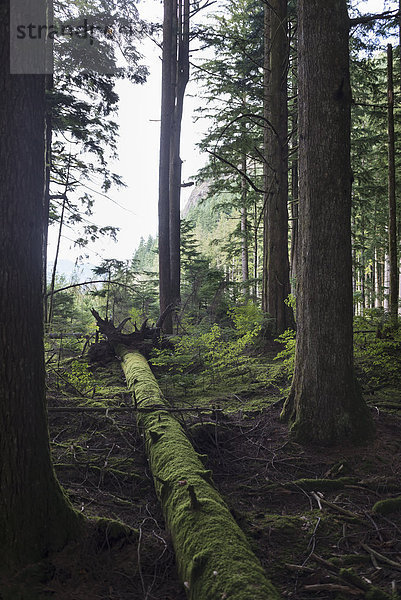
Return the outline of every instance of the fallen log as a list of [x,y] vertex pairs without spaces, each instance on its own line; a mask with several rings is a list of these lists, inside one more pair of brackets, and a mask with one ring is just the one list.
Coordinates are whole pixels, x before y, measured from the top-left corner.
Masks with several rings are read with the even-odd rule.
[[116,328],[112,322],[103,319],[92,309],[101,333],[105,335],[113,352],[120,360],[137,412],[137,422],[144,435],[146,451],[157,495],[161,503],[167,527],[170,531],[176,556],[177,569],[190,600],[250,600],[277,600],[281,597],[267,578],[259,561],[251,550],[244,534],[233,518],[228,507],[214,486],[211,473],[201,461],[207,457],[197,454],[180,424],[171,413],[171,408],[165,399],[147,362],[140,350],[145,338],[159,333],[168,310],[162,314],[154,328],[148,328],[146,322],[132,334],[121,334],[121,325]]
[[116,344],[115,351],[120,358],[128,386],[139,409],[154,405],[159,407],[149,412],[138,410],[137,420],[145,438],[146,450],[157,494],[162,506],[167,526],[171,534],[175,551],[178,572],[190,600],[230,599],[235,600],[277,600],[280,595],[267,579],[259,561],[251,550],[244,534],[233,518],[228,507],[214,486],[211,472],[203,465],[202,458],[194,449],[178,421],[174,418],[145,358],[137,350],[131,351],[121,344]]

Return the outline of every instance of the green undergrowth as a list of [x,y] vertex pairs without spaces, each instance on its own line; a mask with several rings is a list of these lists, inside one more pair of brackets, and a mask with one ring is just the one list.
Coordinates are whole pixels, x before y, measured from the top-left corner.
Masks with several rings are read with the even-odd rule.
[[289,370],[282,359],[274,360],[280,346],[273,350],[261,347],[263,315],[251,303],[233,308],[229,313],[229,325],[223,326],[216,324],[208,325],[202,324],[194,325],[186,324],[186,333],[175,339],[173,348],[153,351],[151,363],[155,371],[160,387],[167,398],[180,405],[217,406],[229,412],[241,410],[260,410],[270,405],[283,395],[289,384]]
[[387,320],[388,316],[380,309],[367,310],[364,317],[356,317],[354,325],[354,345],[356,361],[361,382],[367,391],[401,385],[401,328],[396,329],[389,327]]
[[56,364],[50,364],[48,374],[48,391],[50,395],[56,393],[74,400],[77,406],[99,408],[125,405],[132,402],[127,390],[125,381],[122,374],[120,364],[116,361],[111,363],[105,368],[97,367],[89,364],[86,357],[60,359]]

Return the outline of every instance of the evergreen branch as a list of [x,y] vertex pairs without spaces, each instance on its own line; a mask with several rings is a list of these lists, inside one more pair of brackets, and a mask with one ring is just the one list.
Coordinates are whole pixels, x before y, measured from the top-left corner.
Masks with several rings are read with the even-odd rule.
[[213,5],[214,4],[216,4],[216,0],[206,0],[205,4],[202,5],[201,6],[199,2],[199,6],[191,11],[190,16],[192,18],[197,14],[203,10]]
[[379,109],[387,110],[387,105],[383,104],[371,104],[362,102],[358,102],[354,100],[352,102],[352,106],[360,106],[372,108]]
[[57,293],[63,291],[73,288],[91,284],[100,283],[104,283],[117,285],[125,288],[130,290],[134,292],[135,291],[132,287],[122,283],[114,281],[102,280],[91,280],[93,281],[88,281],[75,284],[73,284],[60,288],[54,290],[47,293],[45,297],[48,297]]
[[232,163],[226,159],[214,152],[215,151],[206,150],[206,152],[232,168],[244,178],[249,184],[252,188],[252,189],[258,193],[265,193],[263,189],[258,188],[248,176],[240,169]]
[[272,130],[276,137],[279,138],[278,132],[268,118],[265,117],[265,116],[252,113],[243,113],[237,117],[228,123],[228,124],[223,130],[221,135],[233,124],[237,121],[238,121],[245,118],[252,120],[250,119],[258,119],[264,121],[268,127]]

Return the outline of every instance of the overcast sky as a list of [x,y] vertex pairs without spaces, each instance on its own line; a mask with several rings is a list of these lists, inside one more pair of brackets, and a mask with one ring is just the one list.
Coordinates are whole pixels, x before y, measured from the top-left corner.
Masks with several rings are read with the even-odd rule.
[[[160,50],[152,41],[148,40],[140,47],[150,71],[147,83],[143,85],[135,85],[127,81],[119,81],[117,86],[120,102],[118,120],[120,127],[119,158],[113,166],[113,170],[122,176],[128,188],[110,193],[114,200],[124,208],[120,207],[108,200],[99,198],[96,202],[95,214],[91,219],[99,225],[112,225],[120,227],[117,243],[105,240],[90,245],[87,252],[89,264],[98,264],[102,258],[130,259],[138,245],[141,237],[157,234],[158,172],[161,81],[161,69]],[[196,143],[200,140],[202,131],[207,125],[203,122],[193,124],[194,110],[197,104],[196,89],[190,84],[184,110],[181,156],[183,160],[183,181],[190,179],[207,159],[196,150]],[[144,0],[137,5],[144,18],[162,21],[162,3],[158,0]],[[68,238],[74,239],[71,230],[65,230],[60,253],[60,258],[74,261],[80,252]],[[362,12],[380,12],[384,9],[394,7],[394,2],[383,0],[362,0],[359,4]],[[53,226],[50,231],[49,262],[53,261],[57,228]],[[184,187],[182,195],[182,206],[184,205],[192,189]]]

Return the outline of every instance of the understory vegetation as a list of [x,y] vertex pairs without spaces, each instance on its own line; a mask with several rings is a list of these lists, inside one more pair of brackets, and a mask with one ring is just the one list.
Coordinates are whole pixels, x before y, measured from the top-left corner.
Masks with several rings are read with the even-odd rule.
[[[289,440],[286,426],[280,423],[280,411],[290,383],[294,359],[295,333],[290,330],[275,340],[267,334],[270,322],[249,300],[228,309],[220,322],[182,322],[184,332],[172,337],[172,348],[153,351],[150,361],[165,396],[197,452],[204,456],[205,469],[211,469],[213,480],[271,580],[284,597],[346,600],[351,597],[395,599],[401,584],[399,529],[401,525],[401,489],[399,467],[392,458],[401,451],[398,431],[401,424],[400,375],[400,335],[379,327],[381,315],[372,314],[355,321],[355,344],[358,375],[377,426],[376,441],[357,450],[346,446],[324,454],[310,446],[301,446]],[[88,362],[87,349],[94,329],[92,324],[84,336],[47,339],[47,389],[51,447],[56,472],[74,506],[86,516],[121,520],[129,529],[113,531],[112,521],[105,522],[106,537],[90,536],[83,546],[71,546],[39,566],[37,576],[25,575],[42,596],[62,600],[133,597],[184,600],[185,594],[176,574],[174,554],[147,464],[142,431],[137,427],[135,407],[117,359],[103,366]],[[10,589],[17,599],[22,580],[10,582]]]

